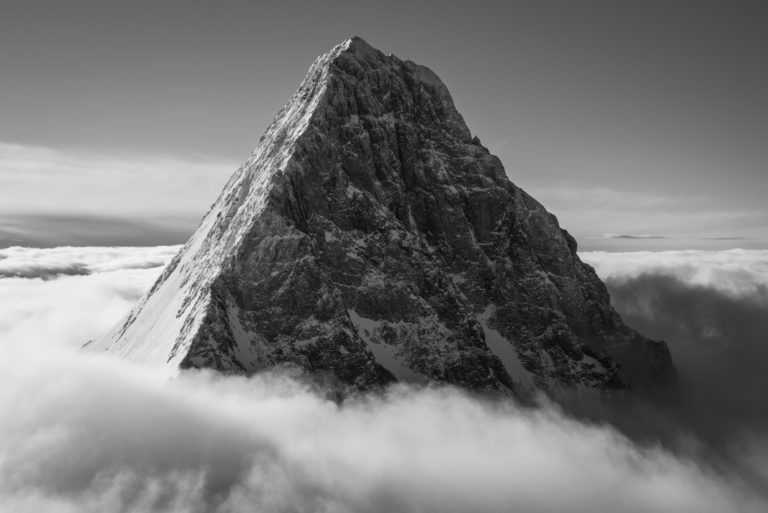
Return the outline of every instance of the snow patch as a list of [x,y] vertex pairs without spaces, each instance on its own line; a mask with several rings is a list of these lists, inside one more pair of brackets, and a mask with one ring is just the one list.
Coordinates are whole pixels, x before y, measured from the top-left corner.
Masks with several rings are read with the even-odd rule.
[[377,331],[386,323],[383,321],[378,321],[362,317],[353,310],[349,308],[348,315],[358,335],[364,341],[379,364],[395,376],[398,381],[408,383],[423,383],[428,381],[426,377],[410,369],[397,359],[396,353],[397,347],[384,343],[377,335]]
[[536,389],[532,374],[527,371],[523,366],[520,360],[515,347],[512,343],[497,330],[489,327],[489,320],[495,315],[496,305],[489,305],[477,318],[483,329],[487,346],[501,361],[505,369],[515,383],[517,385],[528,391],[532,391]]

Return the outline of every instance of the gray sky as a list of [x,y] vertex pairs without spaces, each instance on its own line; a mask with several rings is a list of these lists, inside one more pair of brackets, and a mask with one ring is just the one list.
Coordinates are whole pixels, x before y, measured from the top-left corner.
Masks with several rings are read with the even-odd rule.
[[502,160],[511,179],[543,202],[587,249],[768,247],[768,32],[768,2],[649,1],[355,2],[33,1],[5,0],[0,8],[0,245],[82,243],[180,243],[203,215],[227,177],[248,154],[280,106],[287,100],[316,56],[354,33],[383,51],[427,65],[442,76],[471,129]]

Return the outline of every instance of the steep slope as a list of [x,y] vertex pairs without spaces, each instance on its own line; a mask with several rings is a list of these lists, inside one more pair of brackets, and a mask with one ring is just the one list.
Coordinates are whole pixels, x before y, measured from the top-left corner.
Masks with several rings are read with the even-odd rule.
[[246,163],[234,174],[198,229],[127,319],[92,346],[134,359],[176,368],[203,367],[244,374],[277,366],[289,367],[345,389],[371,389],[395,380],[448,382],[474,389],[524,394],[534,389],[598,391],[649,390],[675,375],[666,344],[645,339],[625,326],[610,306],[607,290],[591,268],[579,261],[574,240],[539,203],[509,181],[501,163],[470,133],[442,81],[428,68],[381,53],[354,37],[317,59],[300,87],[277,116]]

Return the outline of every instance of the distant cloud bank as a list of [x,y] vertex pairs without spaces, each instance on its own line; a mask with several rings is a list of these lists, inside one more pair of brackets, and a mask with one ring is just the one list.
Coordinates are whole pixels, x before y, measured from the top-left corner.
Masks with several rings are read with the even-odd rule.
[[593,266],[603,280],[616,281],[636,278],[642,275],[658,275],[671,276],[688,285],[712,288],[725,293],[738,296],[751,296],[768,287],[768,250],[755,250],[734,249],[725,251],[691,250],[613,252],[599,251],[580,252],[580,258]]
[[154,268],[165,265],[179,249],[180,246],[132,247],[75,247],[70,246],[45,249],[15,247],[0,249],[0,278],[16,277],[21,278],[38,278],[49,279],[64,275],[83,275],[127,269],[143,269]]

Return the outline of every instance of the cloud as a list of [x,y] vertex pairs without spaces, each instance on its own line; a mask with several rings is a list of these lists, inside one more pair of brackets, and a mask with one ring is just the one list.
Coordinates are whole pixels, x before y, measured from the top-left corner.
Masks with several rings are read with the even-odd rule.
[[602,234],[602,238],[615,239],[664,239],[667,237],[656,235],[640,235],[618,234]]
[[709,410],[713,414],[716,406],[720,409],[721,422],[746,426],[746,420],[764,423],[768,428],[768,405],[763,398],[768,382],[764,367],[768,359],[768,344],[765,337],[768,332],[768,289],[758,289],[750,294],[735,296],[710,287],[688,284],[673,275],[643,274],[626,280],[610,279],[608,284],[614,306],[620,312],[627,323],[650,336],[667,340],[680,370],[686,373],[686,385],[701,387]]
[[722,251],[690,250],[674,251],[640,251],[616,253],[600,251],[580,252],[580,257],[595,268],[599,276],[605,280],[619,281],[646,275],[672,276],[687,285],[706,287],[734,296],[747,296],[755,298],[768,286],[768,250],[752,250],[734,249]]
[[[0,245],[52,245],[68,243],[93,244],[153,244],[181,240],[179,234],[188,235],[219,193],[228,177],[237,169],[238,163],[197,155],[174,156],[141,154],[115,150],[58,149],[0,142],[0,238]],[[147,239],[141,239],[143,229]]]
[[47,280],[14,278],[0,279],[0,411],[0,509],[16,512],[179,512],[304,511],[347,512],[432,511],[631,512],[679,512],[766,511],[766,499],[735,475],[726,476],[693,459],[677,456],[658,447],[637,445],[609,427],[575,421],[547,403],[538,408],[525,408],[508,401],[482,400],[451,388],[394,388],[384,395],[353,399],[340,406],[285,375],[265,374],[250,379],[199,372],[184,373],[169,382],[162,373],[75,349],[81,342],[106,330],[149,286],[161,269],[136,266],[170,253],[164,249],[62,248],[55,250],[15,250],[0,261],[15,260],[30,268],[44,268],[52,261],[81,262],[92,274]]
[[393,389],[387,395],[339,406],[280,376],[264,376],[249,380],[192,372],[169,384],[148,371],[101,359],[79,358],[18,362],[1,370],[14,381],[0,390],[0,407],[18,414],[1,422],[0,495],[14,510],[61,511],[509,511],[510,504],[523,511],[759,511],[764,504],[741,488],[657,449],[639,449],[611,430],[577,423],[552,409],[526,410],[509,403],[486,403],[451,389]]
[[606,280],[612,303],[627,324],[648,336],[667,341],[681,376],[681,386],[685,399],[685,407],[666,412],[677,426],[684,424],[724,458],[748,472],[764,486],[768,485],[768,406],[765,400],[768,378],[765,369],[768,359],[768,251],[729,250],[720,252],[690,251],[612,253],[583,253],[582,258],[594,265],[599,275]]
[[179,249],[179,246],[133,247],[75,247],[68,246],[48,249],[13,247],[0,250],[0,278],[14,277],[25,278],[39,278],[48,279],[64,275],[86,275],[95,272],[103,272],[124,269],[145,269],[159,267],[165,265]]
[[[50,346],[78,348],[86,341],[108,330],[128,311],[149,288],[161,271],[161,266],[173,256],[177,247],[133,248],[107,248],[63,247],[51,249],[13,248],[0,250],[0,274],[23,276],[0,278],[0,345],[5,353],[13,340],[13,345],[27,345],[36,352],[45,352]],[[55,274],[61,267],[82,269],[82,275]]]

